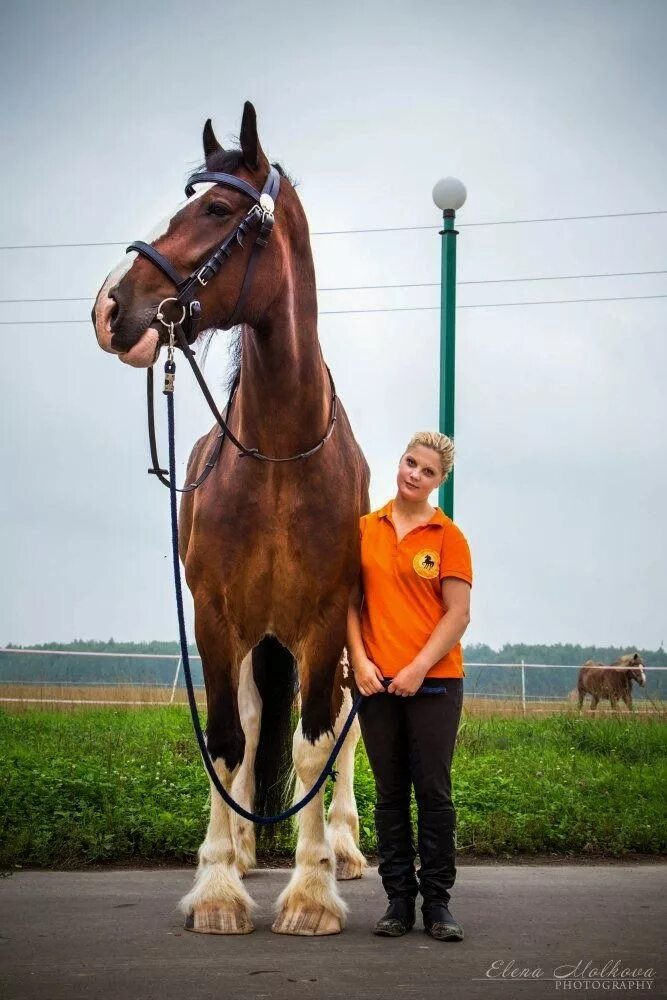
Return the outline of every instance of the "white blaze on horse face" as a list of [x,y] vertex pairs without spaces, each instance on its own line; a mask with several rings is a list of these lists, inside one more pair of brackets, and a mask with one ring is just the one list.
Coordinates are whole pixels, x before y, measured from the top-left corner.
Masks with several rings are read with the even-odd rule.
[[[132,267],[139,255],[136,251],[132,251],[123,257],[108,275],[97,296],[95,303],[95,321],[94,325],[98,343],[103,350],[118,355],[121,361],[143,367],[152,362],[157,344],[157,331],[149,328],[129,352],[121,354],[111,346],[111,320],[116,304],[109,296],[109,292],[118,285]],[[144,242],[153,245],[167,233],[174,217],[186,206],[202,197],[215,185],[208,182],[190,197],[178,205],[175,211],[160,221],[145,238]],[[144,363],[146,356],[148,360]]]

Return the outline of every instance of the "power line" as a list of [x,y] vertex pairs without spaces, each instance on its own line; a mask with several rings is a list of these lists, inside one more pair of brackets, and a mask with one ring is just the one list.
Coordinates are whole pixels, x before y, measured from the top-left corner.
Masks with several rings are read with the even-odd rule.
[[84,297],[65,297],[43,298],[29,298],[7,299],[0,299],[0,304],[39,303],[68,302],[94,302],[93,296],[86,296]]
[[[622,272],[615,272],[569,275],[517,277],[513,278],[457,280],[457,285],[479,285],[505,283],[532,282],[560,280],[569,280],[595,278],[609,278],[614,277],[656,275],[667,273],[667,270],[657,270]],[[340,291],[371,290],[428,287],[439,287],[441,282],[430,282],[428,283],[390,284],[351,286],[323,287],[317,290],[323,292]]]
[[[555,217],[488,221],[484,222],[457,223],[458,228],[471,228],[493,226],[516,225],[578,221],[662,215],[667,214],[667,210],[651,210],[649,211],[609,213],[563,217]],[[48,249],[128,246],[131,240],[118,241],[78,242],[29,244],[0,245],[0,250]],[[440,225],[421,225],[417,226],[383,227],[321,231],[314,231],[309,235],[316,236],[348,235],[378,233],[439,230]]]
[[[594,278],[608,278],[630,276],[643,276],[667,274],[667,269],[642,271],[598,273],[571,275],[544,276],[491,279],[482,279],[458,281],[456,285],[482,285],[489,284],[587,279]],[[430,282],[426,283],[407,283],[368,285],[319,287],[318,292],[330,292],[368,290],[376,290],[439,287],[440,282]],[[8,299],[0,299],[0,304],[30,304],[64,302],[94,302],[93,296],[83,297],[26,298]]]
[[[667,210],[654,210],[656,211],[611,213],[565,217],[557,217],[505,220],[465,223],[456,222],[457,228],[465,228],[545,223],[616,218],[667,214]],[[427,230],[440,230],[440,225],[428,225],[426,226],[416,226],[372,228],[326,231],[318,231],[311,234],[319,236],[412,231]]]
[[[456,306],[457,310],[462,309],[494,308],[582,303],[620,301],[647,299],[658,299],[667,298],[667,294],[660,294],[656,295],[624,296],[614,297],[586,298],[563,300],[547,300],[518,302],[465,304]],[[349,313],[370,313],[416,311],[429,311],[440,310],[440,306],[432,306],[430,307],[408,307],[348,310],[335,310],[323,311],[318,315],[331,315]]]
[[[499,303],[481,303],[457,305],[456,309],[477,309],[565,304],[640,300],[659,299],[667,298],[667,294],[603,297],[582,298],[563,300],[547,300]],[[419,311],[436,311],[441,310],[439,306],[398,307],[332,310],[319,311],[318,315],[362,314],[369,313],[385,313]],[[91,323],[90,319],[58,319],[54,320],[34,320],[0,321],[0,325],[63,325],[86,324]]]

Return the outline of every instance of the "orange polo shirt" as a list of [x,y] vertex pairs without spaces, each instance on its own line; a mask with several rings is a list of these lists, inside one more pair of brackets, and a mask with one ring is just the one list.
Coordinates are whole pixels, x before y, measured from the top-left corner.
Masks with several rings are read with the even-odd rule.
[[[469,547],[463,532],[440,508],[436,508],[430,521],[413,529],[399,542],[392,518],[393,501],[389,501],[384,507],[361,518],[361,573],[364,598],[361,611],[361,635],[367,655],[382,671],[386,677],[392,677],[420,652],[447,609],[442,600],[441,581],[447,577],[460,578],[472,585],[472,567]],[[460,642],[428,671],[427,677],[465,677]]]

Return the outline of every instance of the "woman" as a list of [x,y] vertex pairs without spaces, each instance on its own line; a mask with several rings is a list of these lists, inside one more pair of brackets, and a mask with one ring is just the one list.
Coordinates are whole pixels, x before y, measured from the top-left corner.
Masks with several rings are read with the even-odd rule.
[[[471,561],[468,544],[461,530],[439,508],[430,506],[428,496],[444,482],[453,467],[454,447],[450,438],[435,431],[415,433],[399,463],[396,496],[382,508],[361,518],[361,575],[349,606],[347,644],[357,687],[365,696],[358,715],[377,790],[375,813],[380,875],[390,904],[373,931],[386,936],[401,936],[414,926],[416,894],[421,891],[424,928],[436,940],[461,940],[464,932],[447,908],[455,878],[455,812],[451,796],[451,764],[463,699],[463,671],[460,641],[470,621]],[[410,809],[412,783],[418,807],[418,849],[421,867],[416,873]]]

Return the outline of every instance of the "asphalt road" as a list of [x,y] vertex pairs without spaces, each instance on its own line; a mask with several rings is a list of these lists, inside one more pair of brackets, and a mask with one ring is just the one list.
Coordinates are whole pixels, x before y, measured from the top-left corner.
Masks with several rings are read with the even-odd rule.
[[[79,872],[18,872],[0,880],[0,997],[4,1000],[69,1000],[107,998],[154,1000],[340,998],[410,997],[504,1000],[612,993],[667,996],[667,961],[664,956],[666,866],[659,864],[605,866],[461,865],[450,908],[464,926],[466,937],[461,943],[435,942],[422,931],[420,917],[414,930],[401,939],[377,938],[370,929],[386,905],[376,870],[370,867],[362,880],[338,884],[350,905],[349,923],[341,935],[317,938],[289,937],[271,933],[272,904],[289,876],[287,870],[261,869],[247,875],[247,888],[260,905],[253,934],[231,937],[200,935],[184,931],[176,903],[192,882],[193,871],[180,869]],[[532,978],[515,978],[524,969]]]

